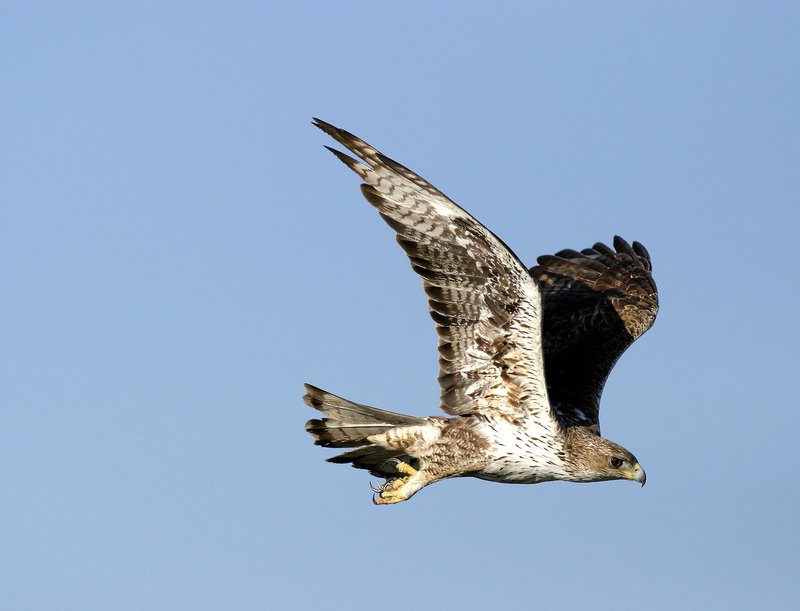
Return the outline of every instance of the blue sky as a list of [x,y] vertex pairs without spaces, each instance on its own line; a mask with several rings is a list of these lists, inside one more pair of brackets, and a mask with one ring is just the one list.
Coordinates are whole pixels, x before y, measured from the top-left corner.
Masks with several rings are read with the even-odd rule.
[[[798,597],[797,346],[800,125],[800,10],[790,2],[556,3],[270,3],[7,3],[0,10],[0,368],[2,375],[0,422],[0,598],[8,609],[370,609],[375,608],[718,609],[789,608]],[[302,424],[314,414],[299,400],[306,381],[359,401],[417,415],[437,414],[435,336],[420,286],[390,232],[358,193],[357,179],[321,147],[331,142],[309,123],[314,115],[354,132],[430,180],[504,239],[522,259],[611,239],[615,233],[645,243],[653,256],[662,307],[656,326],[621,359],[603,395],[603,433],[635,453],[649,473],[645,489],[627,482],[506,486],[471,480],[443,481],[395,507],[373,507],[366,473],[322,461],[331,453],[312,446]]]

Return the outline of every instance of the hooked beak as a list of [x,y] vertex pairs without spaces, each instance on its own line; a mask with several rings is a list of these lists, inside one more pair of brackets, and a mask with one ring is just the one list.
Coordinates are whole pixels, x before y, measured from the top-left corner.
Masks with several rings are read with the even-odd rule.
[[629,475],[631,480],[639,482],[643,487],[646,482],[646,474],[643,468],[637,463],[636,464],[633,470]]

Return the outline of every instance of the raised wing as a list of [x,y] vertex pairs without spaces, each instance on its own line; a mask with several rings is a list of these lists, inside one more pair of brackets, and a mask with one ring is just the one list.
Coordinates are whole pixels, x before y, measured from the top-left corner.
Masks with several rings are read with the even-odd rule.
[[499,239],[470,215],[421,177],[385,156],[357,137],[315,118],[315,124],[361,159],[357,160],[334,149],[329,149],[364,181],[361,187],[365,197],[397,233],[397,241],[409,257],[412,267],[422,278],[439,337],[441,407],[447,413],[457,415],[493,411],[515,418],[532,417],[556,424],[547,399],[541,348],[541,296],[537,286],[522,263]]
[[652,326],[658,310],[657,288],[651,274],[651,261],[649,253],[640,243],[634,242],[632,246],[619,237],[614,237],[614,250],[601,243],[582,251],[564,250],[554,255],[541,256],[529,273],[539,282],[544,297],[543,342],[548,391],[551,404],[559,419],[566,426],[594,426],[599,433],[599,404],[605,381],[617,360],[630,344]]

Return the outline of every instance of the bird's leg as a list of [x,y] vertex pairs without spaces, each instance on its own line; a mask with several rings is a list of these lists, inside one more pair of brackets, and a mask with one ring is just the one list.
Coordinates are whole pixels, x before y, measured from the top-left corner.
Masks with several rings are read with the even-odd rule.
[[373,502],[378,505],[385,504],[393,504],[406,500],[423,487],[425,483],[420,472],[407,463],[401,461],[396,464],[396,470],[406,475],[389,480],[384,484],[377,488],[373,487],[373,491],[378,495],[373,498]]

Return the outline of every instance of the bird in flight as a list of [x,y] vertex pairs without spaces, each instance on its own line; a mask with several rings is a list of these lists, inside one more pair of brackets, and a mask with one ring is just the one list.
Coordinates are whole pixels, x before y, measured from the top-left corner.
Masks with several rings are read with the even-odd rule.
[[604,383],[621,353],[653,324],[659,306],[649,253],[641,244],[614,237],[613,249],[601,243],[579,251],[569,249],[540,257],[530,270],[498,237],[424,179],[346,131],[315,118],[313,123],[355,156],[327,147],[362,180],[362,194],[394,231],[415,272],[421,276],[438,336],[440,407],[448,416],[419,417],[400,414],[349,401],[306,383],[304,402],[324,415],[305,424],[317,445],[347,450],[327,460],[352,465],[386,481],[373,491],[376,505],[403,502],[429,484],[451,477],[473,477],[502,483],[535,483],[557,480],[588,482],[625,479],[645,484],[645,471],[631,452],[600,435],[599,405]]

